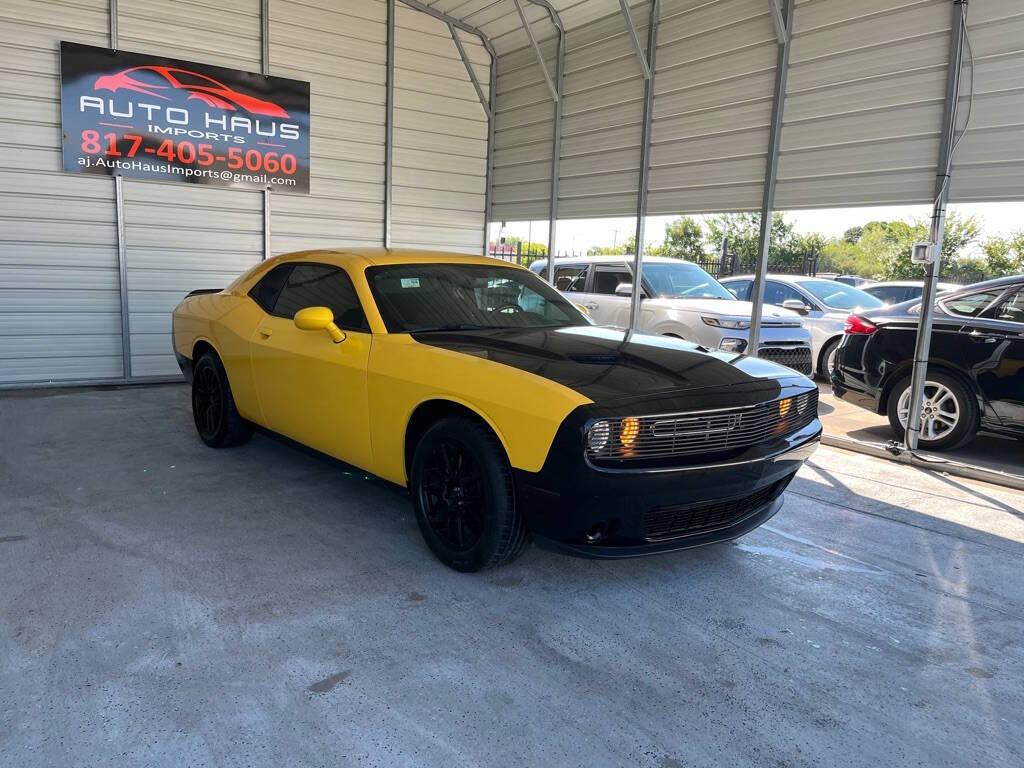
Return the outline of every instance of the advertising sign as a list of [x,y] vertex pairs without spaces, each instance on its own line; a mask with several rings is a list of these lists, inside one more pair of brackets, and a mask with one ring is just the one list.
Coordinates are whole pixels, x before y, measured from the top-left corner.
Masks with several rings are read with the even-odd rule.
[[148,55],[61,42],[61,102],[64,170],[69,172],[127,176],[197,184],[272,189],[276,191],[308,193],[310,173],[310,88],[305,82]]

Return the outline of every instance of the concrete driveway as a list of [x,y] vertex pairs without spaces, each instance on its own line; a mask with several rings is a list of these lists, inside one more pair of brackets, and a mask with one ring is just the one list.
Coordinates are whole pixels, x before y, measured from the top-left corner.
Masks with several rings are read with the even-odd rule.
[[531,549],[510,567],[469,577],[446,570],[425,549],[402,492],[262,435],[232,452],[207,449],[195,436],[183,386],[0,396],[0,765],[7,766],[631,766],[1019,766],[1024,733],[1024,497],[1011,491],[952,479],[870,458],[822,448],[795,481],[777,518],[737,543],[622,563],[582,561]]

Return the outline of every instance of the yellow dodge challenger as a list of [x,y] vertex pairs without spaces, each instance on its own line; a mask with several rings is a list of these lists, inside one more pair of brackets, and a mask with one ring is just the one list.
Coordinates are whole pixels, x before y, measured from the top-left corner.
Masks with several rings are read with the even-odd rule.
[[763,523],[781,507],[782,493],[820,438],[816,386],[795,371],[757,358],[711,351],[681,340],[599,327],[531,271],[493,259],[440,253],[355,248],[292,253],[261,262],[223,290],[196,291],[186,297],[173,312],[173,341],[177,359],[191,386],[195,425],[203,442],[217,448],[245,443],[258,425],[409,489],[425,542],[442,562],[462,572],[492,567],[518,556],[531,538],[541,545],[586,557],[623,557],[685,548],[736,538]]

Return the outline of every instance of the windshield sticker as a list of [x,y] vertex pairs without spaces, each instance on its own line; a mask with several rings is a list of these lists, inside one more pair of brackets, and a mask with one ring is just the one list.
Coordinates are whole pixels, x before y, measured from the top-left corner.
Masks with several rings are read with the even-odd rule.
[[420,288],[420,282],[419,278],[401,278],[401,288]]

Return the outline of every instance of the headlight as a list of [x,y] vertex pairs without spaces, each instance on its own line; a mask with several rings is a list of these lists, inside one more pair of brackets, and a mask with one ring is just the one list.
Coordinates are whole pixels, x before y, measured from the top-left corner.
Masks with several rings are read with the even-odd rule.
[[598,453],[607,445],[610,435],[610,424],[606,421],[601,421],[596,423],[589,429],[587,439],[588,449],[594,453]]
[[710,326],[732,329],[747,329],[751,326],[749,320],[719,318],[711,316],[701,316],[703,322]]
[[729,353],[739,354],[743,353],[747,345],[746,340],[737,338],[726,338],[721,340],[719,346],[719,350]]

